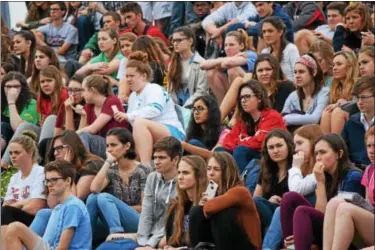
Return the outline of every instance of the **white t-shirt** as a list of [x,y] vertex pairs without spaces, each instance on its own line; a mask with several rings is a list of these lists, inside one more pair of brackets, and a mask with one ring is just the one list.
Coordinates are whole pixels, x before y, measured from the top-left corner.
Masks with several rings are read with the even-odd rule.
[[126,74],[126,68],[127,58],[125,57],[121,59],[118,71],[117,78],[119,80],[121,80],[125,78]]
[[24,179],[21,178],[22,174],[21,171],[19,171],[11,177],[10,181],[8,185],[7,192],[4,201],[14,200],[15,202],[37,198],[42,199],[46,199],[46,195],[43,194],[45,188],[44,183],[45,176],[44,172],[44,168],[35,163],[33,166],[31,171],[28,177]]
[[[298,58],[300,57],[299,52],[296,46],[292,43],[288,43],[283,52],[282,62],[281,60],[280,65],[280,66],[285,78],[286,78],[291,81],[294,82],[294,66]],[[261,54],[271,53],[271,47],[267,47],[262,50]]]

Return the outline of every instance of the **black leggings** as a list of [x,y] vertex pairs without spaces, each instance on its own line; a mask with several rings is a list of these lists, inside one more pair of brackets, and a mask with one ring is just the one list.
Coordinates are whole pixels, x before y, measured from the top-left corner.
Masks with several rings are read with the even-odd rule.
[[236,215],[238,211],[234,208],[228,208],[214,215],[207,219],[204,215],[203,208],[202,206],[195,206],[191,208],[189,216],[189,233],[191,244],[194,248],[199,242],[209,242],[215,244],[215,250],[226,250],[230,249],[243,250],[255,250],[255,248],[248,238],[243,229],[238,225]]
[[31,215],[22,210],[21,209],[10,206],[3,206],[1,210],[1,225],[9,225],[10,223],[18,221],[26,225],[26,226],[30,226],[35,216],[33,215]]

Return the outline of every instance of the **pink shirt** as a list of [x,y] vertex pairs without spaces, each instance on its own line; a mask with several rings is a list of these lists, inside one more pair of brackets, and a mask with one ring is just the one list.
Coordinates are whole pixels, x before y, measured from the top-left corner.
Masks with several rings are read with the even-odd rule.
[[374,165],[370,165],[365,171],[365,172],[362,178],[361,184],[366,187],[368,188],[368,195],[371,203],[374,204],[375,204],[374,199],[374,191],[375,193],[374,184]]

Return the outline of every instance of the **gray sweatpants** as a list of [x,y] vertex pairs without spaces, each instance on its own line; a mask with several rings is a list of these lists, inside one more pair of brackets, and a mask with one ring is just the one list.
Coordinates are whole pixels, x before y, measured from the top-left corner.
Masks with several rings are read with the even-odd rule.
[[[42,128],[36,125],[26,122],[21,123],[17,128],[12,138],[12,139],[20,135],[26,130],[30,130],[36,132],[39,137],[39,143],[43,140],[48,138],[52,138],[54,134],[54,130],[56,122],[57,116],[55,115],[49,115],[45,120],[43,124]],[[2,157],[1,161],[9,164],[11,161],[10,162],[9,147],[9,143]]]

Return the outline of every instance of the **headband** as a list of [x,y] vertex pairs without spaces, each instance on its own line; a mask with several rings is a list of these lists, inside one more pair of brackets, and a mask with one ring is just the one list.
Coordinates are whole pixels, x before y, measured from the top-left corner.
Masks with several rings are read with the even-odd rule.
[[296,63],[300,63],[310,68],[315,72],[317,71],[317,66],[316,62],[311,56],[307,55],[305,55],[301,56],[301,57],[297,59]]

